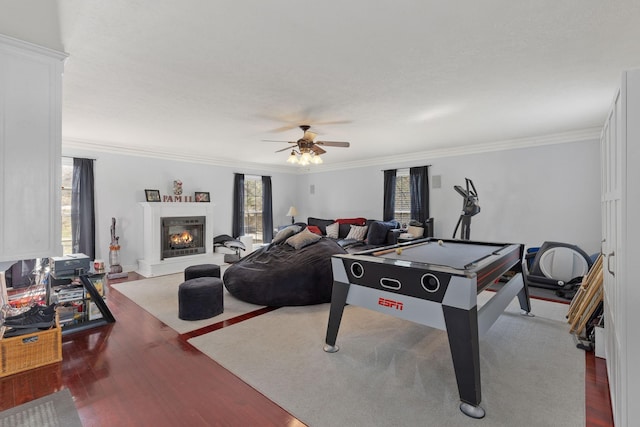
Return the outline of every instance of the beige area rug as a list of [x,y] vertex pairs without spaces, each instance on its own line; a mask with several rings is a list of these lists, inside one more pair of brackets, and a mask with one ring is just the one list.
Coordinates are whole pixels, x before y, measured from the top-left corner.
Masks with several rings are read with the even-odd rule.
[[341,349],[335,354],[324,353],[323,348],[330,304],[307,307],[286,307],[188,341],[311,427],[334,426],[509,426],[585,426],[584,381],[585,371],[584,352],[576,348],[565,319],[567,305],[532,299],[534,318],[522,317],[515,300],[481,340],[482,407],[487,411],[484,419],[476,420],[463,415],[458,408],[459,400],[447,337],[445,332],[354,306],[346,306],[337,342]]
[[126,296],[155,317],[180,334],[188,332],[254,311],[263,307],[247,303],[234,298],[224,287],[223,295],[224,301],[224,312],[217,316],[207,319],[195,321],[186,321],[178,318],[178,287],[184,280],[184,273],[174,274],[115,284],[111,286]]

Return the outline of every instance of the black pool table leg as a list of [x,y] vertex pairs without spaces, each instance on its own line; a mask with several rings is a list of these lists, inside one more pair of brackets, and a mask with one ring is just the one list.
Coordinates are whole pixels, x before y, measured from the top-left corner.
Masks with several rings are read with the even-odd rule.
[[477,307],[473,307],[469,310],[443,305],[442,307],[452,356],[461,403],[459,408],[465,415],[475,418],[482,418],[486,415],[484,409],[480,407],[481,397],[480,366]]
[[517,296],[519,301],[520,307],[523,312],[522,314],[527,316],[534,317],[534,316],[531,312],[531,307],[529,290],[527,277],[523,270],[525,267],[521,266],[521,270],[520,274],[522,275],[523,286]]
[[333,285],[332,294],[328,324],[325,342],[324,351],[332,353],[336,352],[340,349],[336,344],[337,336],[345,306],[350,285],[342,282],[334,281]]

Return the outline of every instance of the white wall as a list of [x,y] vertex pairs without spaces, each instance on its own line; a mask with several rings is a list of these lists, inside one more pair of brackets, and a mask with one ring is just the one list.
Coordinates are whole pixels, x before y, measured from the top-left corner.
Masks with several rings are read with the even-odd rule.
[[[453,189],[454,185],[465,186],[465,177],[472,179],[477,190],[482,211],[471,219],[471,240],[524,243],[528,246],[539,246],[545,241],[557,241],[576,244],[590,254],[599,251],[601,237],[599,158],[599,140],[583,141],[451,157],[428,159],[410,164],[387,165],[311,174],[302,177],[298,189],[300,193],[299,205],[300,219],[312,216],[327,218],[362,216],[369,218],[382,218],[383,200],[383,169],[388,169],[431,164],[430,175],[441,175],[441,189],[430,189],[431,215],[435,220],[435,236],[448,238],[452,236],[462,208],[462,197]],[[310,194],[311,184],[315,194]]]
[[231,234],[233,182],[234,173],[241,173],[257,175],[267,175],[272,176],[274,225],[287,222],[286,211],[293,202],[292,195],[296,193],[294,175],[237,168],[224,167],[144,157],[67,149],[63,148],[63,156],[95,158],[94,167],[96,210],[96,257],[107,261],[109,253],[111,218],[116,217],[116,232],[121,246],[120,259],[121,264],[126,271],[137,270],[137,260],[143,257],[142,209],[139,203],[145,200],[144,189],[158,189],[162,195],[173,195],[172,185],[175,178],[183,181],[183,195],[192,194],[196,191],[210,191],[211,202],[214,206],[213,225],[214,236],[221,234]]
[[58,9],[58,5],[56,1],[46,0],[1,0],[0,3],[0,33],[18,39],[56,50],[62,52],[64,48],[62,43]]
[[96,257],[108,260],[111,218],[116,217],[121,246],[121,263],[126,270],[135,270],[143,252],[142,231],[142,210],[138,203],[144,200],[144,189],[159,189],[162,194],[171,194],[173,179],[182,179],[185,195],[197,191],[209,191],[214,208],[214,235],[231,233],[233,172],[272,176],[274,226],[288,224],[290,220],[286,213],[290,205],[298,207],[297,221],[306,221],[307,217],[331,218],[359,216],[382,219],[383,181],[382,170],[430,164],[430,175],[440,175],[442,188],[431,190],[431,215],[435,220],[435,236],[451,238],[462,207],[462,198],[453,188],[454,184],[464,186],[465,177],[472,179],[477,189],[482,211],[471,219],[471,240],[524,243],[528,246],[539,246],[545,241],[558,241],[576,244],[590,254],[598,251],[601,237],[599,159],[599,141],[590,141],[560,144],[418,161],[412,164],[370,166],[346,170],[312,173],[301,175],[278,173],[107,153],[63,150],[65,156],[95,158],[96,204]]

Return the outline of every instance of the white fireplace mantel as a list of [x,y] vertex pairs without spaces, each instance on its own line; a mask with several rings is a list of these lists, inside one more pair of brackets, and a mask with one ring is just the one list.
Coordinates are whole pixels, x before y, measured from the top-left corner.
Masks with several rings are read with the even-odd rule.
[[[143,254],[144,258],[138,261],[138,273],[146,277],[150,277],[180,272],[190,265],[209,263],[220,264],[221,254],[213,254],[213,204],[209,203],[181,202],[140,202],[143,212],[143,233],[144,245]],[[201,254],[161,259],[161,217],[180,217],[182,216],[206,216],[205,244],[206,252]]]

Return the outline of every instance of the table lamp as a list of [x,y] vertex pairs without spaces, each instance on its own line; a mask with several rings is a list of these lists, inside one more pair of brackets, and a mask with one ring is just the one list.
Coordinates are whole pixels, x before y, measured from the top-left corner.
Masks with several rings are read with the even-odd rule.
[[291,206],[288,211],[286,215],[287,216],[291,216],[291,223],[294,224],[295,222],[295,218],[293,217],[298,214],[297,209],[293,206]]

